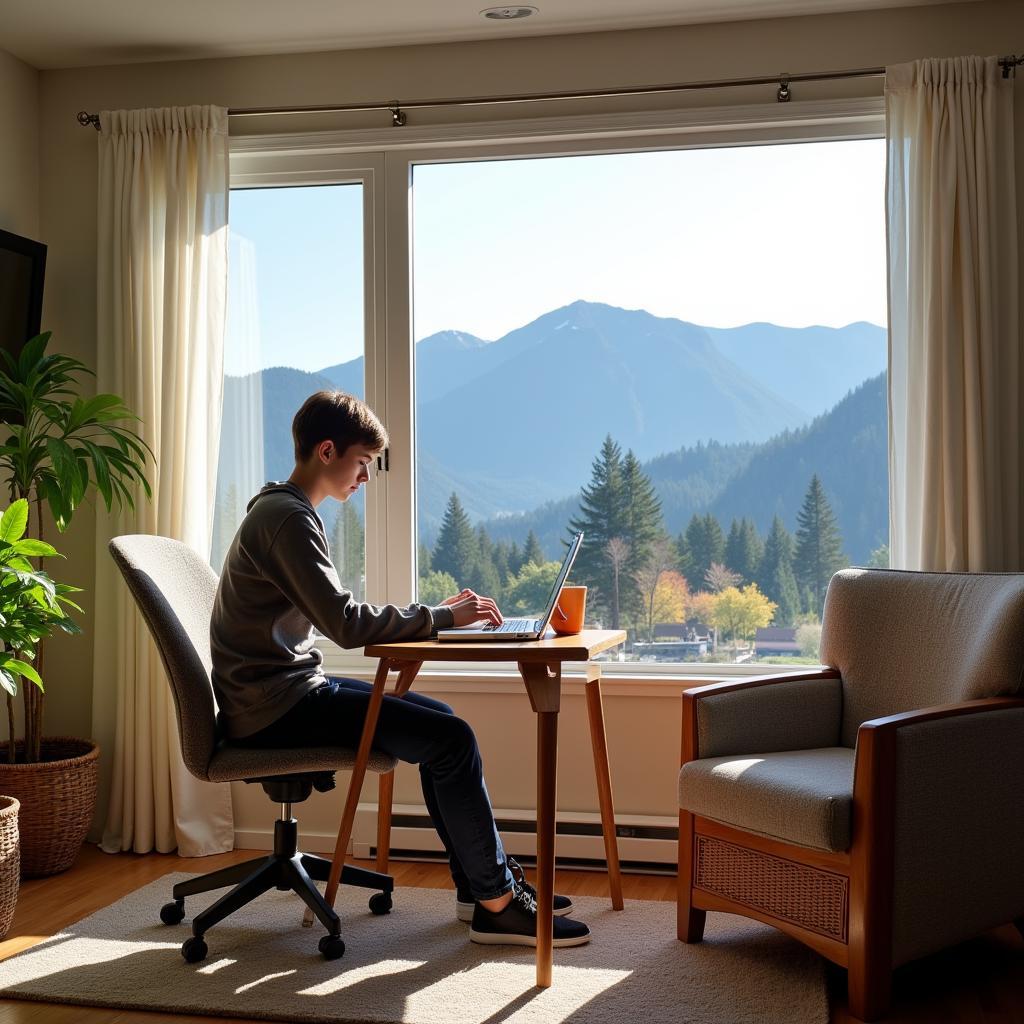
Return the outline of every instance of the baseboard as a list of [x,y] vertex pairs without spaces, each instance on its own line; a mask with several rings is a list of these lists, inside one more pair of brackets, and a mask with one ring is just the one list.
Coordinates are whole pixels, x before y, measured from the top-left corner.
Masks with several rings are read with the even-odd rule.
[[[620,862],[640,867],[677,864],[677,819],[656,816],[630,815],[616,817],[617,844]],[[556,828],[556,860],[564,866],[604,866],[605,854],[599,814],[592,812],[559,812]],[[441,860],[443,849],[424,807],[413,805],[394,805],[390,848],[395,859]],[[505,848],[511,855],[531,861],[537,853],[535,821],[526,811],[495,809],[495,816]],[[375,803],[359,804],[348,854],[360,858],[370,858],[376,855],[377,808]],[[302,830],[301,807],[295,807],[300,829],[300,846],[305,851],[330,855],[333,851],[337,835]],[[236,830],[235,839],[236,848],[261,850],[273,848],[273,829],[269,823],[266,829]]]

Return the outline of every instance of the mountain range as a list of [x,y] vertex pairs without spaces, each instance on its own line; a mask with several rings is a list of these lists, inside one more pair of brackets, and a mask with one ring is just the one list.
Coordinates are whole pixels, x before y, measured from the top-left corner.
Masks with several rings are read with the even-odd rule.
[[[761,519],[778,509],[792,529],[792,492],[799,491],[796,508],[815,468],[826,482],[832,465],[843,475],[855,438],[866,460],[873,459],[881,436],[880,474],[885,475],[885,416],[867,398],[843,397],[886,369],[885,329],[861,322],[841,328],[786,328],[766,323],[716,329],[603,304],[579,301],[544,315],[492,342],[455,330],[433,334],[416,344],[419,531],[424,542],[433,540],[450,493],[456,491],[473,520],[484,520],[495,537],[524,523],[558,515],[564,504],[574,512],[580,487],[589,480],[592,462],[607,434],[642,459],[663,500],[667,522],[699,510]],[[239,478],[240,453],[262,446],[266,479],[286,476],[292,465],[290,421],[301,402],[317,388],[334,387],[362,395],[364,361],[360,358],[309,373],[281,366],[225,382],[222,481]],[[836,492],[834,501],[853,554],[866,558],[864,543],[876,546],[877,514],[863,511],[869,497]],[[869,490],[873,505],[879,489],[874,473]],[[555,553],[546,533],[537,529],[545,548]]]

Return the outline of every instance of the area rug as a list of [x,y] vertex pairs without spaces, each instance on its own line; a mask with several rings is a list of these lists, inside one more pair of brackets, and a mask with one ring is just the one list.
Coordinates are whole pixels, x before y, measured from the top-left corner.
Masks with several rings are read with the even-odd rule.
[[[338,902],[347,950],[342,958],[328,963],[316,951],[322,928],[301,928],[301,904],[291,893],[269,892],[208,933],[209,957],[195,966],[185,963],[178,948],[191,933],[188,924],[163,926],[157,917],[173,883],[191,876],[177,873],[153,882],[36,946],[0,963],[0,991],[4,996],[74,1004],[289,1021],[344,1022],[348,1024],[738,1024],[827,1024],[828,1014],[823,964],[814,953],[770,928],[729,915],[709,914],[704,943],[688,946],[676,940],[674,903],[628,900],[624,912],[613,912],[606,898],[577,898],[577,916],[589,922],[594,936],[589,946],[556,950],[551,988],[536,989],[533,948],[480,946],[468,941],[468,926],[455,920],[453,892],[435,889],[397,889],[393,913],[380,917],[369,914],[364,891],[342,888]],[[185,900],[190,916],[214,899],[210,894]]]

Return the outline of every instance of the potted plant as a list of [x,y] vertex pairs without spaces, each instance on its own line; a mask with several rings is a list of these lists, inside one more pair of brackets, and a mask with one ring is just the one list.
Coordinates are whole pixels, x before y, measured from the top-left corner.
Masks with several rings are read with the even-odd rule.
[[[99,492],[108,511],[114,506],[134,508],[133,488],[140,486],[148,498],[152,493],[144,472],[149,448],[135,432],[116,423],[136,419],[117,395],[101,394],[83,400],[78,376],[91,373],[84,364],[68,356],[46,353],[50,332],[32,338],[17,357],[0,350],[0,419],[8,435],[0,447],[0,475],[8,480],[13,509],[24,508],[26,527],[32,505],[36,511],[36,539],[19,541],[24,546],[17,557],[45,557],[57,553],[44,540],[44,501],[59,532],[66,531],[76,509],[89,494]],[[34,626],[39,635],[0,671],[0,683],[6,691],[10,741],[0,745],[0,792],[20,800],[21,875],[32,876],[56,873],[72,865],[95,811],[98,748],[89,740],[43,737],[43,640],[57,629],[78,631],[60,608],[73,588],[52,581],[38,570],[33,570],[51,614],[39,617]],[[15,741],[13,700],[20,678],[23,699],[24,741]],[[23,563],[12,578],[29,583]],[[11,530],[20,520],[21,512],[9,512]]]
[[[14,717],[11,699],[16,693],[19,676],[28,684],[42,687],[42,681],[32,663],[40,640],[57,627],[70,633],[80,632],[79,626],[65,613],[64,606],[79,609],[66,595],[78,588],[55,582],[44,572],[33,567],[28,558],[53,556],[59,553],[43,541],[23,537],[29,518],[28,500],[20,499],[12,504],[0,518],[0,682],[7,695],[9,731],[13,737]],[[14,909],[20,865],[18,815],[20,800],[4,794],[0,800],[0,936],[6,932]],[[50,808],[40,799],[35,802],[35,816],[44,819],[50,816]],[[26,779],[4,779],[24,797]]]

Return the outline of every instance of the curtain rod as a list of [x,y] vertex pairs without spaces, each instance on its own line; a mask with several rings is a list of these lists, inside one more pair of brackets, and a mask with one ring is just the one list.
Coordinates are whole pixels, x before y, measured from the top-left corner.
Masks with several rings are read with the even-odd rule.
[[[773,76],[617,88],[598,91],[582,90],[567,92],[448,98],[403,102],[397,101],[353,104],[277,107],[229,108],[228,115],[232,117],[353,112],[388,110],[392,114],[392,126],[401,127],[407,123],[406,110],[423,108],[507,104],[644,95],[695,90],[777,84],[776,99],[780,102],[788,102],[791,97],[791,83],[885,76],[885,67],[875,67],[839,71],[792,74],[783,73]],[[1015,73],[1016,66],[1024,64],[1024,56],[1009,55],[998,59],[1004,79]],[[76,116],[82,126],[92,125],[100,131],[99,115],[82,110]]]

